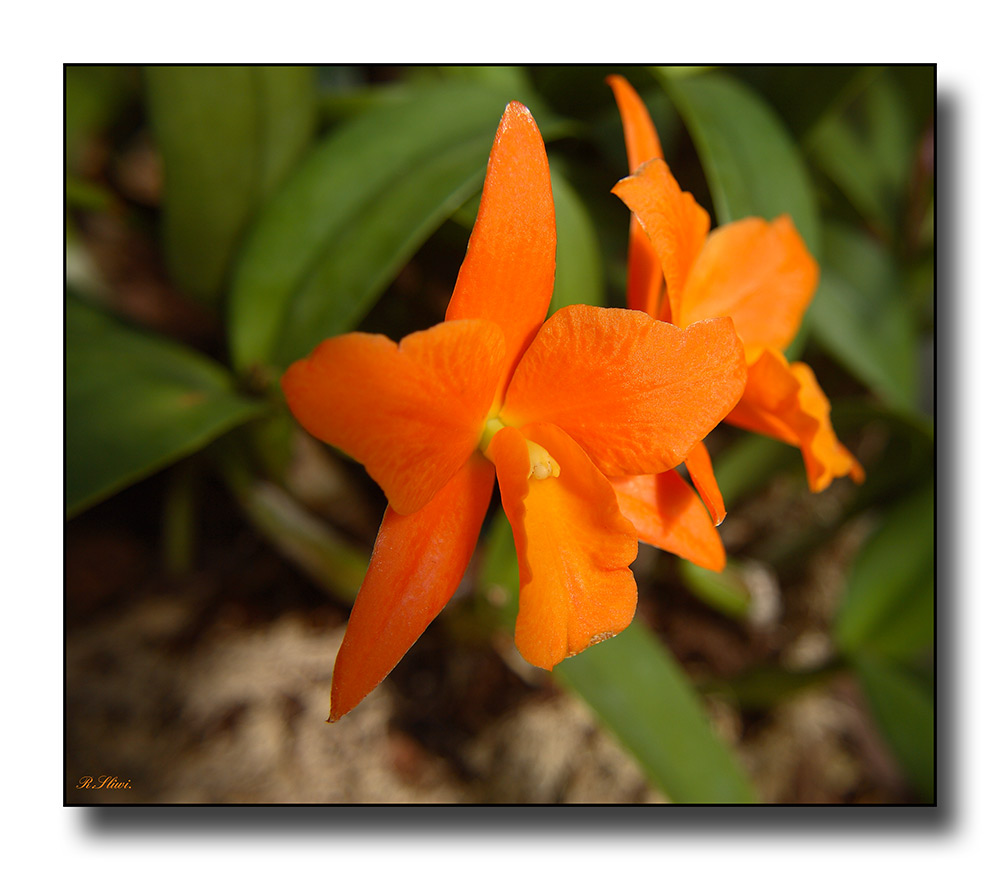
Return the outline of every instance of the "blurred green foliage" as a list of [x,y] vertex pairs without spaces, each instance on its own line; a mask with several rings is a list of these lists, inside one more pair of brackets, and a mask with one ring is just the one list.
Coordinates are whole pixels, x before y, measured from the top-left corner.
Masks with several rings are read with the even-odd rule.
[[[813,674],[770,662],[730,682],[729,694],[747,706],[769,705],[840,670],[855,673],[875,720],[919,799],[934,800],[934,758],[933,123],[934,67],[528,68],[66,67],[67,296],[66,301],[66,511],[71,516],[162,468],[198,452],[197,474],[211,469],[225,481],[249,521],[336,597],[350,602],[368,559],[334,517],[317,513],[289,471],[299,432],[285,410],[276,381],[284,367],[330,335],[368,326],[397,337],[440,320],[467,241],[494,132],[506,101],[519,99],[531,108],[549,147],[559,237],[554,304],[622,304],[628,212],[608,191],[627,170],[615,104],[602,78],[612,71],[628,76],[650,107],[675,174],[722,223],[744,216],[790,214],[821,265],[821,285],[793,352],[811,362],[834,402],[834,425],[867,466],[867,483],[843,486],[833,513],[743,549],[785,573],[859,521],[869,532],[850,562],[831,637],[833,657]],[[584,698],[673,801],[699,803],[752,801],[754,793],[729,748],[711,729],[696,690],[661,639],[638,620],[631,630],[557,667],[556,678]],[[142,318],[102,270],[92,238],[99,216],[115,217],[148,242],[164,265],[178,309],[201,311],[209,335],[172,332]],[[716,473],[731,511],[760,497],[779,480],[806,489],[797,451],[773,441],[730,431],[722,435]],[[484,538],[475,611],[483,624],[509,632],[516,609],[517,562],[502,514]],[[739,558],[720,576],[684,565],[680,578],[705,607],[742,624],[753,604]],[[152,200],[137,195],[118,171],[137,135],[151,141],[163,179],[154,178]],[[178,554],[189,552],[195,488],[187,478],[171,493],[164,517]],[[655,570],[639,584],[661,582]]]

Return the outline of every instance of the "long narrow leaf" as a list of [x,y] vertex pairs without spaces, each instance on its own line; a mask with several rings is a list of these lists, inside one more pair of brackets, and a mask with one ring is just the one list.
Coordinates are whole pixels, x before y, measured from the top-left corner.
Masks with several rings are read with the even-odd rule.
[[66,511],[71,515],[207,444],[223,433],[265,409],[263,405],[239,396],[228,373],[207,358],[164,339],[139,332],[67,294],[66,309]]
[[288,304],[271,361],[281,368],[308,353],[321,340],[354,328],[421,244],[476,187],[481,186],[492,134],[485,131],[471,139],[444,148],[401,177],[385,195],[377,198],[326,247],[322,258]]
[[173,66],[147,68],[146,77],[151,121],[163,161],[165,178],[164,242],[168,268],[180,288],[206,302],[216,302],[223,291],[226,274],[238,242],[253,212],[287,173],[310,139],[315,120],[315,98],[311,69],[303,67]]
[[913,313],[907,305],[898,268],[887,250],[873,239],[854,229],[834,223],[824,225],[824,260],[820,283],[812,307],[815,336],[831,354],[889,405],[896,408],[913,410],[916,404],[919,362],[917,329]]
[[858,675],[877,724],[911,783],[924,800],[932,801],[935,789],[935,729],[933,693],[922,683],[898,665],[876,656],[865,655],[858,658],[856,664]]
[[353,328],[411,254],[474,190],[484,171],[496,125],[510,96],[475,82],[458,81],[415,86],[397,100],[374,105],[338,128],[316,148],[256,221],[238,263],[230,314],[230,344],[237,369],[283,365],[310,351],[319,340]]
[[872,653],[905,661],[931,648],[934,636],[934,488],[930,481],[925,487],[894,507],[866,543],[855,560],[835,626],[834,635],[840,649],[847,655]]
[[[726,744],[714,733],[699,698],[678,664],[651,632],[637,619],[625,632],[555,666],[555,677],[585,700],[645,770],[651,781],[676,803],[748,803],[756,799],[746,776]],[[517,611],[518,568],[512,533],[503,513],[497,515],[487,537],[482,584],[500,603],[500,616],[512,631]]]
[[804,160],[798,147],[773,109],[751,89],[727,75],[716,71],[694,76],[675,76],[668,70],[658,70],[660,77],[692,136],[708,179],[719,224],[750,216],[772,219],[782,214],[789,214],[813,255],[818,256],[820,252],[818,209]]
[[553,166],[551,176],[557,227],[557,245],[555,282],[550,311],[572,304],[601,305],[603,300],[603,270],[597,233],[583,200],[573,188],[571,184],[557,168]]
[[637,621],[623,633],[561,663],[556,669],[557,677],[590,704],[601,719],[638,760],[650,777],[674,802],[702,804],[754,802],[754,794],[745,774],[723,742],[716,736],[699,699],[678,664],[642,623]]
[[807,146],[816,165],[829,176],[864,218],[890,236],[897,231],[904,192],[917,151],[917,127],[903,93],[890,70],[883,69],[870,72],[866,85],[857,98],[843,107],[843,111],[828,115],[809,136]]

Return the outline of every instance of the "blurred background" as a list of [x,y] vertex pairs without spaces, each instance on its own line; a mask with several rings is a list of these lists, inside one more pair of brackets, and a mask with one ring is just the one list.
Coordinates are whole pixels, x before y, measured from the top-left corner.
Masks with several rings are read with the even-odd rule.
[[[934,801],[934,67],[179,67],[65,67],[66,308],[65,737],[67,802],[449,802],[919,803]],[[353,461],[308,437],[287,413],[276,382],[284,368],[328,336],[357,329],[398,338],[441,321],[473,224],[491,141],[505,104],[515,98],[530,107],[548,144],[559,246],[553,309],[575,302],[623,307],[629,211],[609,190],[628,171],[620,122],[605,76],[626,75],[649,106],[674,175],[719,222],[789,213],[821,267],[821,285],[789,356],[809,362],[832,403],[836,433],[867,469],[863,486],[839,479],[821,494],[810,494],[798,450],[723,424],[707,439],[729,514],[720,529],[730,560],[724,573],[711,573],[641,544],[635,565],[640,607],[632,628],[545,673],[524,664],[511,643],[518,575],[510,531],[496,497],[460,592],[381,686],[337,725],[326,724],[331,667],[386,504],[380,490]],[[114,776],[129,789],[78,789],[85,776]]]

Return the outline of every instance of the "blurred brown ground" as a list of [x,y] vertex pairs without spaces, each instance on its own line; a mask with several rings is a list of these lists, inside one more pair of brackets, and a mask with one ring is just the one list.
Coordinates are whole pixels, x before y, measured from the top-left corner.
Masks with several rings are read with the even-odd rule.
[[[347,616],[237,521],[214,514],[211,540],[195,574],[173,578],[161,575],[152,520],[144,526],[141,505],[154,503],[157,477],[67,525],[66,802],[191,803],[642,803],[666,801],[581,701],[563,692],[541,672],[516,675],[492,649],[458,645],[435,623],[386,682],[353,712],[333,726],[326,723],[330,673]],[[897,802],[908,798],[850,680],[837,680],[784,701],[765,713],[740,713],[731,703],[712,697],[708,708],[718,732],[735,746],[764,802]],[[642,594],[646,620],[661,625],[677,656],[694,676],[741,669],[754,644],[689,595]],[[836,598],[820,591],[822,573],[784,602],[790,649],[807,658],[823,637],[810,628]],[[75,788],[80,777],[104,775],[130,781],[131,788],[112,791]]]

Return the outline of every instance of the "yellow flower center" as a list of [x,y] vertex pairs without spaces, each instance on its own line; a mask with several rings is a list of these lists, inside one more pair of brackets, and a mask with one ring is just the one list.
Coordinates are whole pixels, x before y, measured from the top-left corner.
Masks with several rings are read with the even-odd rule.
[[[533,441],[525,439],[527,444],[529,467],[528,479],[542,480],[559,477],[561,469],[558,463],[548,452],[545,448]],[[489,419],[484,426],[482,435],[479,444],[480,451],[489,459],[495,462],[491,447],[494,436],[502,429],[508,425],[497,415]]]
[[551,477],[560,477],[560,466],[542,446],[532,441],[527,440],[530,469],[529,478],[541,480]]

